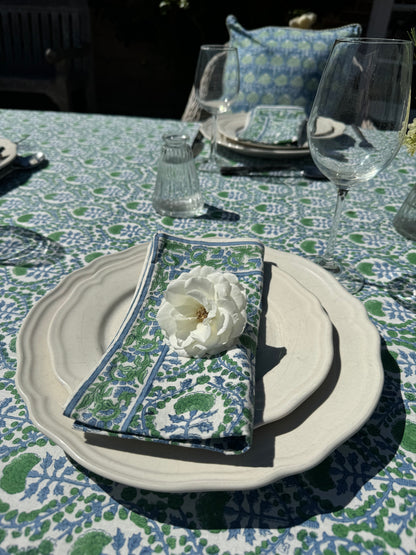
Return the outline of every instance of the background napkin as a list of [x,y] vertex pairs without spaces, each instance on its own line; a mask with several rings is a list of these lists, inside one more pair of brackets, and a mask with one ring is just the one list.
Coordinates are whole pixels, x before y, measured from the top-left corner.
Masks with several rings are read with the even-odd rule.
[[[228,454],[237,454],[246,451],[251,444],[254,406],[255,360],[263,280],[263,246],[256,240],[225,239],[216,241],[187,239],[161,233],[155,235],[149,247],[143,270],[130,307],[122,326],[97,367],[83,383],[67,404],[64,414],[75,420],[75,426],[86,431],[211,449]],[[191,359],[180,357],[166,345],[156,319],[157,311],[168,283],[193,267],[205,265],[236,274],[246,290],[248,304],[246,329],[235,347],[222,354],[203,359]]]
[[256,107],[249,113],[247,122],[244,128],[237,133],[238,139],[272,145],[296,144],[300,129],[306,118],[305,110],[301,107],[293,106],[272,106],[262,105]]

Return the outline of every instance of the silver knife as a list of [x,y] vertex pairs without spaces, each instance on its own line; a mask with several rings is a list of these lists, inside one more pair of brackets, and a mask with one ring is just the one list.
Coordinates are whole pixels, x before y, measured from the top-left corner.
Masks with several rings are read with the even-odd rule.
[[307,165],[302,168],[286,164],[272,164],[274,165],[256,166],[224,166],[220,168],[221,175],[228,176],[239,176],[262,177],[284,177],[284,171],[291,172],[294,178],[298,175],[306,178],[320,180],[328,178],[315,166]]

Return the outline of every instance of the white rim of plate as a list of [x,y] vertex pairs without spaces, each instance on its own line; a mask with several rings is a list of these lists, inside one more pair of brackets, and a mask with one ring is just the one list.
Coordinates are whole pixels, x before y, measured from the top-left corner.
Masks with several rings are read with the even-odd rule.
[[[380,357],[380,339],[377,331],[370,321],[363,305],[343,288],[325,271],[309,261],[295,255],[266,248],[266,259],[276,264],[318,297],[334,326],[337,347],[334,364],[326,380],[308,400],[286,417],[255,430],[253,447],[244,455],[229,456],[198,450],[114,438],[96,437],[74,430],[69,419],[62,415],[68,392],[55,376],[47,343],[47,336],[50,320],[70,292],[84,277],[85,268],[72,273],[33,307],[23,324],[17,340],[18,359],[16,385],[27,404],[33,423],[76,461],[97,474],[127,485],[160,491],[181,492],[195,491],[249,489],[260,487],[279,479],[308,469],[316,465],[339,445],[354,434],[367,420],[375,408],[381,393],[383,382],[383,369]],[[92,274],[107,264],[104,256],[86,267]],[[138,247],[132,247],[129,254],[134,257]]]

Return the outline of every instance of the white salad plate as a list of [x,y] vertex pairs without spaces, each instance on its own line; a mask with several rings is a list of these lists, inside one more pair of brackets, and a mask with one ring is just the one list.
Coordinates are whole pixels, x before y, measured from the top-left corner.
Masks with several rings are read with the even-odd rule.
[[[255,428],[283,417],[296,408],[320,386],[329,372],[333,359],[332,324],[316,297],[280,269],[265,264],[265,285],[268,299],[264,301],[259,338],[258,360],[256,366]],[[148,246],[143,244],[133,253],[126,251],[107,257],[106,265],[99,271],[92,273],[84,269],[84,280],[77,285],[51,321],[48,340],[55,374],[73,396],[82,383],[94,370],[117,333],[128,310],[135,291]]]
[[[281,145],[274,145],[258,143],[242,140],[238,136],[239,132],[246,126],[249,115],[246,111],[232,114],[223,114],[218,117],[218,134],[217,141],[218,145],[222,146],[241,154],[255,157],[274,158],[293,158],[304,157],[310,153],[309,146]],[[341,135],[345,129],[345,125],[328,118],[321,118],[316,133],[322,139],[335,137]],[[212,120],[210,118],[201,124],[201,132],[206,138],[211,139],[211,132]]]
[[[300,405],[286,416],[255,429],[252,448],[244,455],[226,456],[215,452],[90,434],[73,429],[71,420],[62,415],[68,399],[68,387],[57,377],[48,341],[52,342],[51,321],[86,281],[107,280],[106,267],[125,265],[126,271],[136,265],[135,275],[137,279],[147,246],[140,245],[125,251],[97,259],[85,268],[72,273],[33,307],[24,322],[17,340],[18,365],[16,384],[27,404],[31,418],[35,425],[64,449],[69,456],[97,474],[127,485],[160,491],[182,492],[189,491],[252,489],[313,467],[362,426],[372,413],[380,397],[383,381],[379,335],[369,320],[362,304],[344,289],[323,269],[300,257],[266,248],[265,261],[271,269],[271,279],[267,299],[265,350],[273,348],[268,342],[269,317],[273,323],[271,293],[274,289],[273,282],[285,273],[315,295],[328,315],[333,327],[333,361],[328,374],[321,385]],[[108,305],[108,317],[101,320],[102,329],[97,334],[104,340],[98,351],[106,348],[105,343],[114,331],[114,319],[121,321],[129,302],[128,297],[123,300],[116,294]],[[266,385],[267,372],[264,376],[266,398],[278,393]],[[101,303],[101,290],[94,284],[97,305]],[[89,320],[90,316],[85,310],[83,317]],[[302,310],[303,320],[309,315]]]

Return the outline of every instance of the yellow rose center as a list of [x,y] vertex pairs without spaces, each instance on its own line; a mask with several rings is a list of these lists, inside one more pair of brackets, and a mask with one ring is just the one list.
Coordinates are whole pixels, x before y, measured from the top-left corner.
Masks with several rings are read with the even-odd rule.
[[199,323],[200,323],[208,316],[208,312],[206,311],[205,307],[201,305],[197,310],[196,313],[196,318],[198,322]]

